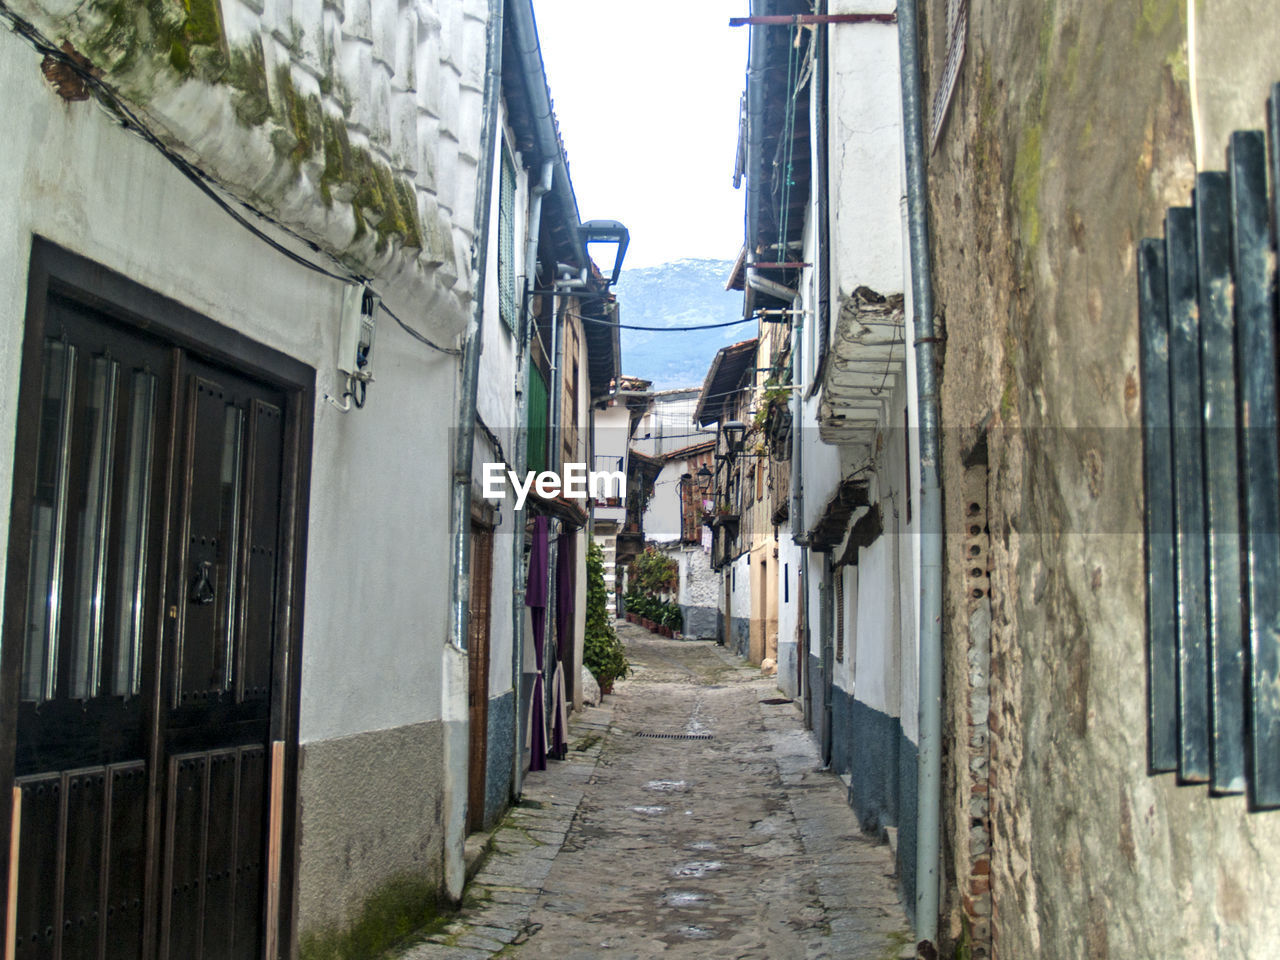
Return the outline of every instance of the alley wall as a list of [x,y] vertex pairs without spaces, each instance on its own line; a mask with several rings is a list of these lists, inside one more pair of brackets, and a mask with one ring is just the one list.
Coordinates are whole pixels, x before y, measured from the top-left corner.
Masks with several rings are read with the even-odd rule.
[[[1273,867],[1280,844],[1280,819],[1275,812],[1249,812],[1243,796],[1218,796],[1147,771],[1142,467],[1135,246],[1140,237],[1160,235],[1165,208],[1189,203],[1198,153],[1205,169],[1222,169],[1225,132],[1263,126],[1266,89],[1280,77],[1278,21],[1245,2],[1112,4],[1015,2],[969,4],[965,65],[929,172],[934,283],[945,339],[942,391],[945,511],[949,544],[962,536],[966,482],[978,469],[989,501],[990,616],[974,607],[961,556],[949,546],[945,617],[947,714],[953,721],[947,874],[952,938],[990,936],[991,956],[1056,958],[1262,956],[1280,946],[1274,911],[1280,880]],[[990,634],[990,794],[969,775],[968,736],[983,736],[970,707],[982,701],[981,647]],[[927,90],[939,86],[946,54],[943,10],[921,4],[929,41]],[[989,448],[982,464],[972,455],[984,430]],[[1187,10],[1198,13],[1191,48]]]
[[[343,414],[322,399],[343,389],[334,366],[342,286],[291,263],[256,239],[202,194],[152,146],[125,130],[95,103],[61,100],[42,74],[40,55],[6,29],[0,33],[0,85],[7,105],[7,159],[0,171],[0,344],[9,387],[0,398],[0,430],[13,436],[32,236],[43,237],[309,366],[316,374],[310,501],[299,724],[297,925],[303,936],[345,924],[388,881],[409,876],[432,890],[440,887],[444,782],[441,659],[448,632],[447,522],[451,420],[439,411],[456,409],[456,360],[414,341],[385,316],[380,316],[366,407]],[[483,4],[415,5],[413,9],[353,3],[343,24],[331,5],[308,7],[315,19],[273,22],[275,6],[220,4],[216,41],[156,50],[154,35],[105,21],[101,4],[68,22],[57,4],[18,3],[20,11],[93,58],[165,140],[200,161],[232,196],[239,194],[322,248],[310,249],[275,232],[285,245],[333,270],[342,270],[323,250],[372,277],[387,304],[419,331],[448,346],[466,326],[469,308],[469,247],[478,141],[485,30]],[[14,446],[0,443],[0,492],[8,498]]]

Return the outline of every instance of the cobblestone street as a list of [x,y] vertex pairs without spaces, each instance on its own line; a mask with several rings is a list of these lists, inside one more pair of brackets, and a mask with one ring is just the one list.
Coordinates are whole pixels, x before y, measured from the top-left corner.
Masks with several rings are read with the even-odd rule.
[[469,886],[462,916],[444,931],[404,954],[405,960],[501,956],[577,958],[670,956],[742,958],[894,958],[912,955],[907,921],[895,890],[889,849],[861,835],[838,777],[818,770],[819,757],[793,703],[764,703],[779,696],[774,683],[712,643],[662,639],[634,625],[619,623],[634,670],[602,707],[583,710],[572,725],[569,759],[527,779],[524,800],[494,833],[491,854]]

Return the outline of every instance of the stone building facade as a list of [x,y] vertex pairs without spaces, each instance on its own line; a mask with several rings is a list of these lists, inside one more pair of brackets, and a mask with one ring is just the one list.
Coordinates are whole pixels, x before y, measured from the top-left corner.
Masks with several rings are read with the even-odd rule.
[[[1275,812],[1252,810],[1246,795],[1215,796],[1203,785],[1181,785],[1175,773],[1149,773],[1143,506],[1142,410],[1137,253],[1140,238],[1163,236],[1165,210],[1190,203],[1198,172],[1223,169],[1230,131],[1264,128],[1270,86],[1280,78],[1280,26],[1248,4],[1215,0],[1194,4],[975,3],[941,6],[923,7],[928,124],[939,131],[928,168],[934,287],[943,336],[942,408],[947,554],[945,624],[947,761],[944,934],[976,957],[1262,956],[1280,945],[1274,913],[1280,821]],[[948,109],[945,94],[948,47],[960,69]]]

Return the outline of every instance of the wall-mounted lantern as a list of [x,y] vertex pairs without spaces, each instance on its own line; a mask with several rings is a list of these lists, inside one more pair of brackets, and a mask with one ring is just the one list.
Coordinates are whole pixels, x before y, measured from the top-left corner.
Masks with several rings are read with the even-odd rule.
[[713,474],[704,463],[697,472],[697,488],[700,493],[704,495],[710,493],[713,478]]
[[733,420],[723,424],[722,429],[727,439],[728,449],[730,454],[736,454],[742,449],[742,445],[746,430],[745,424],[741,421]]
[[612,244],[615,248],[607,286],[613,286],[618,280],[629,241],[629,232],[623,224],[614,220],[591,220],[581,224],[580,231],[587,248],[588,255],[595,259],[594,249],[606,244]]

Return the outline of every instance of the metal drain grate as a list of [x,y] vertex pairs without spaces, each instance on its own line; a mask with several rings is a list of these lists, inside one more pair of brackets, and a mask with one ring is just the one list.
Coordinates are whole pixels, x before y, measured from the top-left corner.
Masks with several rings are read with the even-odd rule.
[[634,736],[644,738],[674,740],[710,740],[714,738],[712,734],[661,733],[659,733],[637,731]]

